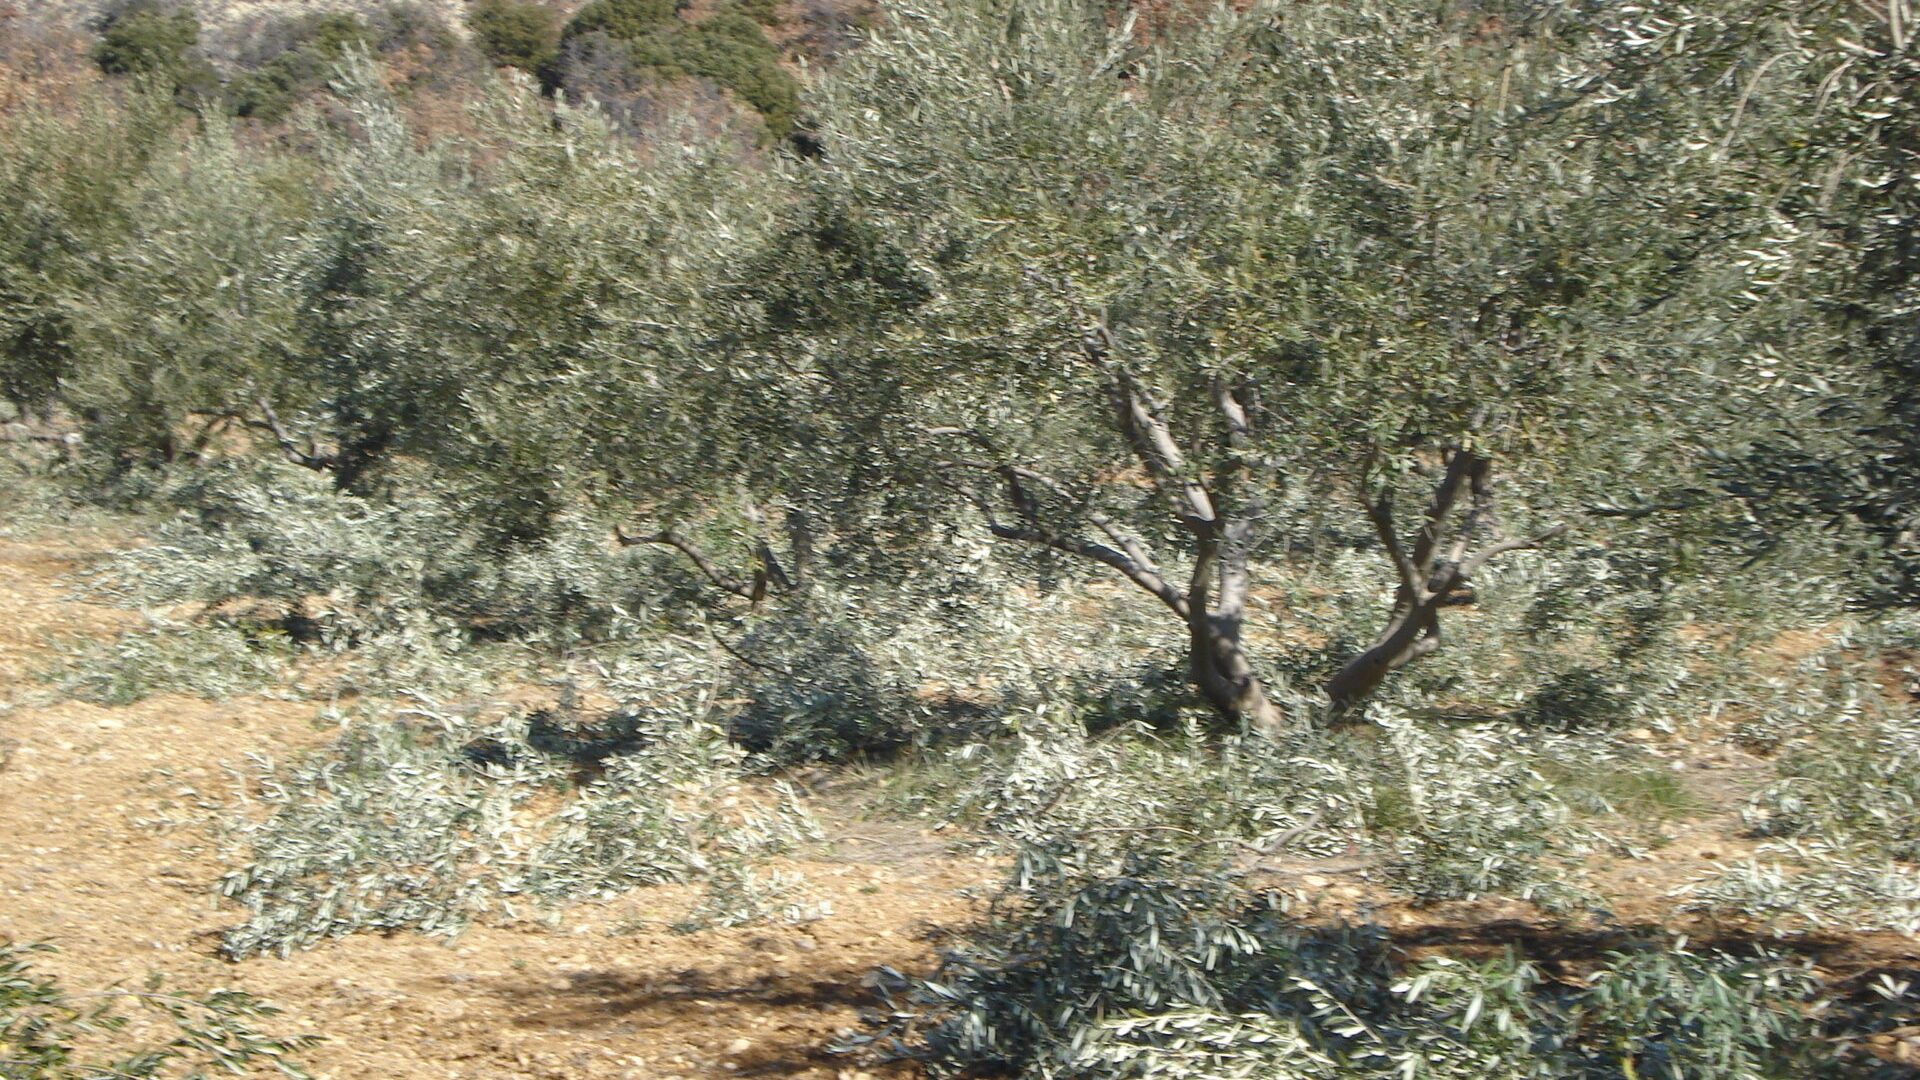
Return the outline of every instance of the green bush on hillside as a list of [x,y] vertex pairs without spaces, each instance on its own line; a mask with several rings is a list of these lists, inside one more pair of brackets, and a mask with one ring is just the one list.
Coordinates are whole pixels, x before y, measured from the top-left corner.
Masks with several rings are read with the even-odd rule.
[[467,23],[481,52],[495,64],[514,67],[530,72],[542,72],[548,69],[558,55],[560,22],[550,9],[528,0],[479,0],[467,14]]
[[167,71],[188,60],[198,46],[199,26],[197,19],[190,12],[166,11],[154,5],[139,4],[109,16],[103,27],[101,40],[94,50],[94,57],[102,71],[108,74],[141,74]]
[[199,22],[191,12],[170,10],[145,0],[122,8],[108,16],[101,26],[101,39],[94,49],[94,59],[103,72],[110,75],[148,76],[165,82],[182,100],[208,97],[218,90],[218,77],[199,50]]
[[595,0],[576,14],[566,28],[565,37],[569,40],[595,32],[605,33],[615,38],[629,41],[643,37],[674,21],[681,6],[680,0]]
[[735,94],[761,114],[772,136],[783,137],[792,130],[798,107],[798,83],[780,64],[779,53],[752,16],[726,10],[669,39],[670,53],[661,66],[711,80]]
[[285,37],[282,49],[255,69],[235,79],[230,87],[230,104],[234,114],[270,122],[285,117],[296,101],[325,83],[332,68],[349,48],[371,48],[371,33],[363,21],[351,14],[329,14],[295,21],[278,29]]
[[779,51],[762,31],[761,22],[771,21],[772,8],[765,4],[730,7],[696,23],[681,22],[672,6],[659,0],[599,0],[585,9],[566,27],[565,42],[576,43],[601,33],[629,49],[632,65],[671,77],[706,79],[731,92],[761,115],[771,136],[784,137],[792,128],[798,108],[799,85],[781,65]]
[[231,81],[228,88],[229,109],[236,115],[271,122],[283,119],[298,101],[329,83],[339,64],[350,52],[361,51],[387,59],[391,70],[406,86],[444,79],[463,70],[463,43],[430,11],[412,3],[392,3],[362,15],[340,12],[288,17],[266,25],[243,50],[242,65],[248,70]]
[[732,9],[749,17],[761,25],[772,26],[778,24],[780,20],[779,0],[734,0]]

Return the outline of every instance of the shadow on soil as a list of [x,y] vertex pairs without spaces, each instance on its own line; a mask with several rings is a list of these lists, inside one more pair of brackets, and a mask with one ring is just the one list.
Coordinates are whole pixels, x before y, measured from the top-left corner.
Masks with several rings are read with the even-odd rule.
[[[721,1055],[720,1044],[711,1048],[714,1056],[727,1058],[729,1076],[771,1077],[832,1072],[851,1063],[824,1048],[833,1031],[853,1021],[845,1011],[879,1004],[867,969],[850,968],[777,975],[744,975],[736,981],[707,970],[691,969],[671,975],[637,975],[608,972],[581,973],[570,976],[566,988],[535,992],[524,986],[502,988],[506,996],[527,999],[533,1006],[515,1019],[516,1027],[584,1031],[612,1029],[634,1032],[665,1026],[696,1011],[708,1014],[713,1029],[748,1035],[760,1030],[776,1041],[771,1045],[760,1042],[740,1052]],[[770,1013],[788,1015],[787,1025],[756,1029],[745,1022],[748,1015],[763,1017]]]
[[[835,1030],[851,1023],[850,1010],[873,1010],[881,1004],[872,970],[857,966],[793,973],[728,975],[701,969],[650,975],[593,972],[571,975],[567,986],[538,992],[525,985],[502,987],[503,994],[529,1005],[514,1022],[524,1028],[639,1032],[667,1025],[694,1012],[708,1015],[714,1032],[762,1034],[753,1047],[722,1055],[719,1041],[710,1050],[729,1064],[728,1075],[751,1077],[830,1075],[851,1065],[877,1076],[914,1076],[911,1064],[857,1063],[824,1049]],[[1744,955],[1766,952],[1804,958],[1817,967],[1855,1024],[1846,1033],[1856,1039],[1899,1021],[1869,1014],[1876,1003],[1871,985],[1883,975],[1920,983],[1920,942],[1895,934],[1774,934],[1747,928],[1668,927],[1650,924],[1585,928],[1508,919],[1402,929],[1325,927],[1336,938],[1358,931],[1403,960],[1439,954],[1467,959],[1514,950],[1570,985],[1607,962],[1610,955],[1668,944],[1685,931],[1689,950]],[[784,1014],[788,1022],[758,1029],[748,1026],[747,1017],[771,1014]]]
[[1510,948],[1539,964],[1581,972],[1600,965],[1610,953],[1632,951],[1685,933],[1690,951],[1717,951],[1732,955],[1751,955],[1762,951],[1803,958],[1822,970],[1830,985],[1839,986],[1887,973],[1899,977],[1920,977],[1920,941],[1892,933],[1804,933],[1777,935],[1761,929],[1724,927],[1636,925],[1585,929],[1512,920],[1422,927],[1392,933],[1393,945],[1409,954],[1483,957]]

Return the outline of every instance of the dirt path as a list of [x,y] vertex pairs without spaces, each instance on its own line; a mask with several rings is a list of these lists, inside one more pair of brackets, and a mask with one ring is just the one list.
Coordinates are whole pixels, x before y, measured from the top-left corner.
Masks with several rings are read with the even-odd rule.
[[963,924],[975,907],[960,891],[997,880],[997,867],[953,856],[912,829],[837,822],[835,842],[790,863],[832,914],[803,926],[754,926],[684,935],[663,928],[693,903],[688,889],[659,888],[569,910],[558,928],[535,923],[477,927],[449,943],[413,935],[351,937],[291,956],[226,963],[212,953],[217,933],[238,915],[210,891],[221,870],[206,828],[206,805],[231,791],[223,766],[256,751],[279,755],[329,738],[313,704],[244,697],[218,702],[164,695],[116,709],[73,702],[40,705],[31,675],[60,635],[107,634],[138,621],[134,614],[70,599],[59,580],[88,550],[58,541],[0,544],[0,936],[60,946],[37,965],[82,990],[160,972],[174,989],[241,988],[281,1006],[273,1031],[320,1033],[326,1040],[301,1058],[324,1078],[507,1077],[850,1077],[861,1074],[820,1050],[837,1032],[857,1025],[866,974],[877,965],[923,970],[933,958],[935,927]]

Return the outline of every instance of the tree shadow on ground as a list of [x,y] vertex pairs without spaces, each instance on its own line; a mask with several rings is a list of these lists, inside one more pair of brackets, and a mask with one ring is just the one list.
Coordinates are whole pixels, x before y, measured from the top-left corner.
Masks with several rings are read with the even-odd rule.
[[[670,1031],[682,1038],[709,1043],[702,1048],[731,1076],[769,1077],[828,1074],[848,1064],[846,1057],[828,1049],[835,1032],[866,1019],[862,1014],[879,1004],[873,971],[857,964],[812,970],[749,973],[692,968],[672,973],[582,972],[567,976],[567,986],[549,989],[522,983],[501,986],[500,995],[522,1006],[512,1023],[519,1028],[551,1031],[612,1032],[656,1037]],[[752,1045],[733,1052],[728,1046],[737,1036],[758,1034]],[[756,1024],[767,1016],[779,1019],[775,1025]]]

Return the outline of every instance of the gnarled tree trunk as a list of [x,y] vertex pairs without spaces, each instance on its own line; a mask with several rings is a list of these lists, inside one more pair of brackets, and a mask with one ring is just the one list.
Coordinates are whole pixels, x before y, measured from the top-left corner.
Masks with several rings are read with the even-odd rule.
[[[1226,718],[1273,736],[1287,723],[1255,671],[1243,641],[1243,623],[1256,525],[1262,515],[1261,488],[1267,477],[1254,440],[1255,404],[1251,388],[1215,382],[1210,398],[1221,423],[1210,442],[1215,451],[1205,470],[1191,466],[1165,419],[1165,413],[1131,371],[1110,357],[1111,338],[1101,327],[1082,344],[1090,358],[1107,370],[1115,423],[1165,503],[1193,541],[1193,564],[1184,590],[1167,578],[1143,540],[1109,517],[1088,507],[1091,491],[1078,491],[1028,467],[1007,462],[989,436],[969,428],[937,428],[928,434],[962,438],[985,450],[993,461],[946,461],[951,470],[994,477],[1004,501],[993,499],[968,483],[955,485],[982,510],[993,536],[1052,548],[1107,565],[1158,600],[1185,624],[1189,640],[1189,676],[1197,692]],[[1083,519],[1106,538],[1100,542],[1060,528],[1058,520]],[[1017,520],[1003,522],[996,512],[996,504],[1011,508]]]
[[[1472,576],[1492,559],[1507,552],[1534,547],[1567,531],[1563,524],[1529,539],[1505,540],[1495,514],[1492,460],[1468,448],[1448,448],[1444,453],[1445,466],[1422,523],[1411,544],[1403,543],[1395,524],[1390,490],[1368,499],[1364,488],[1372,477],[1363,474],[1362,491],[1367,513],[1399,578],[1394,605],[1385,628],[1368,647],[1348,661],[1324,686],[1337,714],[1362,703],[1393,672],[1437,650],[1441,644],[1440,609],[1473,603]],[[1450,521],[1463,493],[1468,496],[1469,508],[1457,528]],[[1487,545],[1474,553],[1469,547],[1484,538]]]

